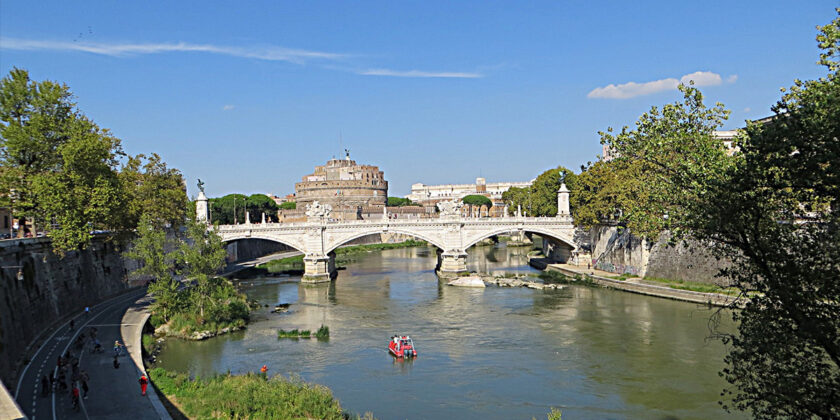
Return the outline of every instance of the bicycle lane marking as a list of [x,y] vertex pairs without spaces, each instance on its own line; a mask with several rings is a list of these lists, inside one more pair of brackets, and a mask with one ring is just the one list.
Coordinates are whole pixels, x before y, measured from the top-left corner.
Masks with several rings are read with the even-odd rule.
[[[103,308],[95,315],[86,322],[76,330],[74,334],[68,339],[68,343],[62,351],[60,355],[66,354],[67,350],[73,342],[73,341],[82,329],[88,325],[92,321],[105,313],[106,310],[111,308],[116,305],[123,303],[132,299],[137,299],[137,297],[133,294],[128,295],[131,299],[120,299],[114,302]],[[56,397],[54,392],[52,395],[52,408],[53,420],[57,420],[55,406]],[[53,371],[53,375],[57,374],[58,368],[57,365]],[[142,292],[145,294],[145,291]]]
[[[44,344],[41,345],[33,356],[30,362],[24,368],[19,379],[15,392],[14,399],[17,400],[20,388],[27,371],[29,367],[32,363],[38,356],[42,349],[46,347],[56,334],[69,324],[71,320],[72,321],[76,319],[77,315],[68,320],[54,330],[50,337],[45,340]],[[92,308],[107,304],[109,301],[105,301],[93,306]]]

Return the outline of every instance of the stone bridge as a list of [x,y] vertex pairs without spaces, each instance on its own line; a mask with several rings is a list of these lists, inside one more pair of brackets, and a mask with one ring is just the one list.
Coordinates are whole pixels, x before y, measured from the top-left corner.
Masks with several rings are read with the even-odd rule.
[[[548,239],[556,245],[569,251],[574,250],[574,228],[568,205],[568,191],[563,184],[558,192],[558,215],[554,217],[524,217],[519,209],[514,216],[495,218],[465,218],[460,216],[459,203],[449,202],[439,204],[441,216],[435,219],[389,219],[385,214],[381,220],[364,220],[338,221],[329,219],[330,207],[316,204],[307,212],[308,221],[300,223],[251,223],[247,218],[244,224],[210,226],[226,242],[244,239],[263,239],[281,243],[304,253],[304,271],[303,281],[313,283],[329,281],[335,276],[335,249],[352,240],[369,235],[385,233],[397,233],[412,236],[425,241],[439,249],[437,268],[444,275],[466,271],[467,249],[486,238],[506,233],[534,233]],[[200,193],[197,202],[198,220],[207,220],[206,197]]]

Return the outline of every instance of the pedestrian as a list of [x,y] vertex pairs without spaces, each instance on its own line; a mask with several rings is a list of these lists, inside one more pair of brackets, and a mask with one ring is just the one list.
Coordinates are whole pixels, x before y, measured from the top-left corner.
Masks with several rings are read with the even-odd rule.
[[145,396],[148,383],[148,380],[145,374],[142,374],[140,378],[139,377],[139,382],[141,389],[142,395]]
[[79,405],[79,391],[78,387],[74,382],[73,387],[71,392],[71,396],[74,410],[77,410]]
[[87,399],[88,398],[87,393],[88,395],[89,388],[86,380],[82,379],[81,384],[83,392],[83,399]]
[[89,317],[90,313],[90,309],[87,305],[84,310],[85,312],[86,317]]
[[64,370],[62,369],[60,370],[59,371],[58,378],[59,386],[61,390],[66,390],[68,387],[66,380],[66,376]]
[[41,393],[42,397],[43,397],[47,396],[49,389],[49,382],[46,376],[44,374],[41,379]]
[[69,327],[70,331],[73,331],[75,326],[75,321],[71,319],[70,322]]
[[117,369],[119,368],[120,364],[117,356],[114,356],[113,363],[114,368]]
[[122,346],[120,342],[117,339],[114,344],[114,351],[115,357],[120,355],[121,347]]
[[267,379],[267,365],[263,365],[260,370],[261,374],[261,376],[264,378],[262,379]]

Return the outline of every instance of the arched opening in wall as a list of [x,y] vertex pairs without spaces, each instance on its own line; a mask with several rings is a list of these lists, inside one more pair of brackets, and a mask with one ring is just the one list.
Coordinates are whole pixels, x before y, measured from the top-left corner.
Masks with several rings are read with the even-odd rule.
[[327,251],[336,253],[336,264],[341,268],[358,259],[354,254],[373,252],[386,252],[386,257],[398,259],[401,264],[406,263],[415,268],[423,270],[436,268],[437,262],[437,253],[440,252],[438,246],[426,238],[411,233],[390,230],[386,232],[368,232],[346,238],[338,243],[331,244]]
[[544,258],[551,262],[565,263],[572,257],[575,246],[570,240],[553,236],[544,232],[525,231],[498,231],[487,234],[480,238],[475,238],[465,245],[469,246],[466,251],[468,255],[467,266],[469,270],[487,274],[500,274],[500,272],[513,271],[519,272],[536,271],[530,267],[529,259],[534,258]]
[[225,243],[225,248],[227,252],[226,263],[231,264],[240,263],[255,260],[259,258],[277,254],[279,259],[285,256],[292,256],[301,254],[300,251],[289,245],[277,241],[258,238],[244,238],[231,241]]

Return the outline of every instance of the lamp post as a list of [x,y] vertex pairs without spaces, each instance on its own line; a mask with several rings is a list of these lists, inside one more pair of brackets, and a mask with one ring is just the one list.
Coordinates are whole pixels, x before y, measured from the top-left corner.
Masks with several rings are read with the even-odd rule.
[[236,198],[237,198],[234,194],[233,203],[233,224],[235,225],[237,224],[236,209]]

